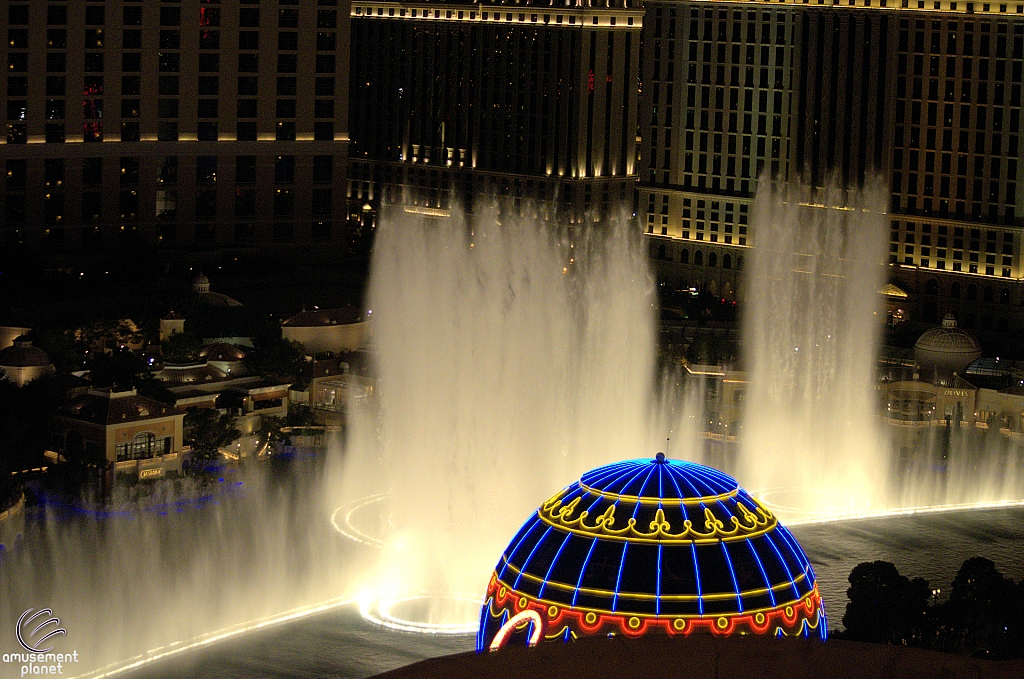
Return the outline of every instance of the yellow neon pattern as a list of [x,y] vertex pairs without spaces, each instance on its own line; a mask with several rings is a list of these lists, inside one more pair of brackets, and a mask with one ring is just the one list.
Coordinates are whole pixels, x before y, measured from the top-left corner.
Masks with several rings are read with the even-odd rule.
[[591,523],[586,523],[590,513],[585,509],[572,519],[580,503],[581,497],[577,497],[564,506],[561,501],[567,491],[562,491],[542,505],[537,514],[543,522],[554,527],[588,537],[668,544],[682,542],[727,541],[752,538],[772,530],[777,526],[777,520],[771,512],[758,504],[753,512],[740,501],[735,504],[740,513],[729,517],[730,528],[708,508],[704,508],[704,531],[694,526],[694,522],[688,519],[683,521],[682,530],[674,532],[661,506],[657,510],[646,531],[638,528],[636,519],[630,517],[622,528],[616,528],[615,504],[610,505]]

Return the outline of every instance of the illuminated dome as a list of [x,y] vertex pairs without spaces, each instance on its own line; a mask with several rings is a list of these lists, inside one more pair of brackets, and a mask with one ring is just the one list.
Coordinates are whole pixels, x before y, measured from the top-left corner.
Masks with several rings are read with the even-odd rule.
[[915,359],[920,366],[947,372],[962,372],[968,365],[981,356],[982,352],[981,346],[973,336],[958,327],[955,318],[952,314],[946,314],[941,327],[932,328],[924,332],[914,345]]
[[592,470],[544,503],[523,526],[500,558],[488,586],[477,639],[477,651],[498,648],[510,642],[524,643],[599,635],[689,634],[693,633],[826,636],[825,614],[810,563],[793,536],[774,516],[730,477],[706,466],[666,459],[660,452],[655,459],[629,460]]

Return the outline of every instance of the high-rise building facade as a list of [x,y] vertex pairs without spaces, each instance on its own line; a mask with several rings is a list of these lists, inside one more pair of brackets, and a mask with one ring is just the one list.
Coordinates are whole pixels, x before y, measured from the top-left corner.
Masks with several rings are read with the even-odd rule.
[[471,210],[480,197],[541,201],[552,207],[550,217],[569,224],[599,217],[632,201],[636,180],[636,125],[642,10],[636,0],[612,0],[559,6],[531,1],[520,3],[456,2],[436,3],[354,2],[352,8],[351,171],[349,193],[352,214],[376,212],[382,202],[405,202],[410,209],[443,214],[455,203]]
[[639,210],[661,281],[673,287],[702,286],[724,296],[736,295],[745,250],[753,245],[747,222],[757,180],[765,173],[780,180],[856,187],[877,176],[889,191],[891,279],[912,293],[914,318],[931,322],[952,309],[968,327],[1003,330],[1024,328],[1024,318],[1011,310],[1024,299],[1021,251],[1024,232],[1024,150],[1021,146],[1021,73],[1024,62],[1024,3],[995,4],[942,0],[860,0],[785,2],[654,1],[646,3],[640,124],[643,140],[638,196]]
[[98,251],[114,245],[146,245],[193,248],[226,248],[317,244],[317,249],[344,244],[347,213],[344,198],[347,162],[348,0],[53,0],[8,0],[0,12],[0,62],[7,67],[0,88],[0,109],[7,113],[0,141],[0,246],[9,254],[20,249]]

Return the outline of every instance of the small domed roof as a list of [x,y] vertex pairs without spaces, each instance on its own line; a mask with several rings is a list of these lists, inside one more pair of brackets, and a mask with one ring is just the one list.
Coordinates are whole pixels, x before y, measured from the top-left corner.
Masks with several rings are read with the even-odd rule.
[[209,285],[210,281],[208,277],[204,273],[200,272],[193,278],[192,285]]
[[655,458],[628,460],[592,470],[548,500],[529,518],[501,556],[488,587],[477,640],[478,650],[500,647],[528,628],[527,639],[565,639],[595,635],[689,634],[698,630],[717,634],[826,635],[825,619],[813,569],[797,541],[772,513],[724,473],[702,465],[669,459],[660,453]]
[[960,372],[972,362],[981,356],[982,351],[980,343],[970,334],[957,326],[956,318],[951,314],[946,314],[941,327],[932,328],[924,332],[918,339],[914,346],[916,360],[923,366]]
[[46,352],[40,348],[32,346],[31,340],[24,336],[20,336],[14,340],[13,346],[0,350],[0,367],[42,367],[49,366],[51,362]]

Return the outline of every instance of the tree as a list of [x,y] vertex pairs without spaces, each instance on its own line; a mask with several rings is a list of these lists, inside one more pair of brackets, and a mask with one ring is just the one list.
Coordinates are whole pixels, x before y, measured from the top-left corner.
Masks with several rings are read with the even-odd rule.
[[196,360],[203,348],[201,340],[197,337],[189,333],[181,333],[172,336],[162,343],[162,356],[166,362],[175,363],[188,363]]
[[1011,620],[1018,613],[1014,608],[1018,605],[1019,589],[1012,580],[1005,578],[996,568],[993,562],[981,556],[965,560],[952,583],[952,590],[949,601],[942,607],[941,616],[943,623],[941,645],[944,650],[963,653],[1000,657],[1012,657],[1015,644],[1017,656],[1021,653],[1019,638],[1016,645],[1008,634],[1012,623],[1019,636],[1019,620]]
[[254,337],[254,349],[247,357],[250,369],[254,374],[299,377],[305,364],[305,351],[302,344],[297,342],[291,342],[280,337],[265,337]]
[[918,646],[927,645],[930,639],[929,629],[928,604],[931,593],[927,581],[917,578],[912,581],[901,575],[893,564],[885,561],[863,562],[853,569],[849,577],[850,587],[847,591],[849,601],[842,621],[847,630],[843,637],[857,641]]
[[187,411],[184,420],[184,438],[193,448],[193,459],[204,462],[211,461],[217,458],[219,448],[231,442],[240,437],[241,433],[235,425],[235,417],[227,413],[221,415],[216,409],[191,407]]

